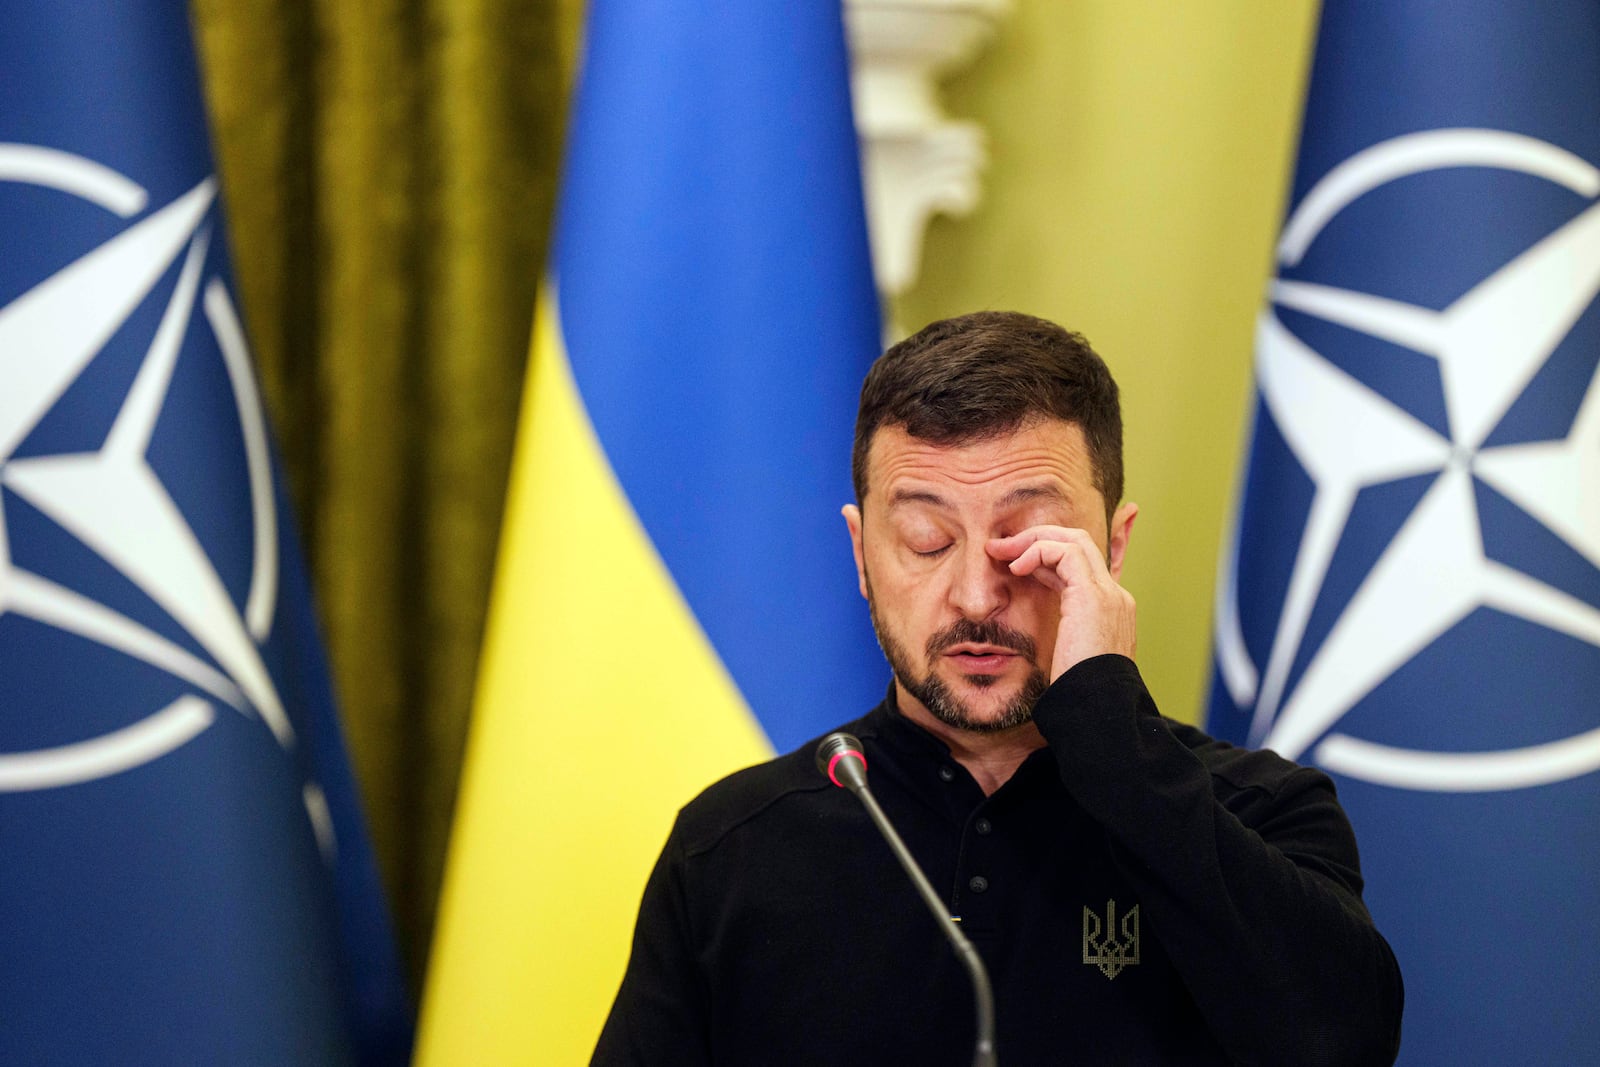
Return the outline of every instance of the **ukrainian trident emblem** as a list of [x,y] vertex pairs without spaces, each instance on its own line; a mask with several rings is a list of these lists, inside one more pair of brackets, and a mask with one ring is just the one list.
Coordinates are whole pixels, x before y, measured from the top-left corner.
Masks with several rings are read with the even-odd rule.
[[1121,918],[1120,931],[1116,921],[1116,906],[1114,901],[1108,899],[1104,920],[1086,905],[1083,911],[1083,964],[1096,965],[1108,979],[1114,979],[1126,967],[1140,963],[1139,938],[1139,908],[1136,904]]

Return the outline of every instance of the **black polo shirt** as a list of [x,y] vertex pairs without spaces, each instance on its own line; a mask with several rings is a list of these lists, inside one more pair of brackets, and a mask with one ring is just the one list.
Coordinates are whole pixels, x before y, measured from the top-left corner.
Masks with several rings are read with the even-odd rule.
[[[1042,696],[1034,716],[1048,743],[988,798],[938,739],[901,716],[890,699],[845,728],[863,741],[874,794],[985,961],[994,984],[1000,1064],[1269,1064],[1352,1067],[1392,1063],[1398,1048],[1402,992],[1398,967],[1363,906],[1356,844],[1327,776],[1267,753],[1235,748],[1158,715],[1131,660],[1104,655],[1072,668]],[[809,746],[718,782],[682,810],[644,894],[628,970],[592,1062],[602,1065],[971,1064],[975,1023],[970,980],[856,799],[817,773]]]

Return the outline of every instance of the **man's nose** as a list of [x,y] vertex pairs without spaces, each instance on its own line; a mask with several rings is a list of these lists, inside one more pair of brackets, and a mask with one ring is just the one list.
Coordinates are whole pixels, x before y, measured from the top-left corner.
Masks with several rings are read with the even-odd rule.
[[966,618],[976,621],[990,618],[1007,605],[1010,598],[1011,584],[1015,579],[1006,564],[990,556],[985,550],[985,541],[973,540],[960,547],[960,556],[953,562],[957,569],[951,580],[950,598],[953,606]]

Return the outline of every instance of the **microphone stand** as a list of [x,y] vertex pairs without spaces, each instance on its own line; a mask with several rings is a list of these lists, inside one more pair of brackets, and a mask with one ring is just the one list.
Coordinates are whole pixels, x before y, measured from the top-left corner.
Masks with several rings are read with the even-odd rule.
[[866,782],[865,761],[859,741],[849,735],[835,734],[824,740],[818,751],[818,763],[832,779],[857,797],[949,940],[971,979],[975,1000],[977,1031],[973,1067],[997,1067],[994,1039],[994,1008],[991,982],[981,957],[950,916],[946,907],[877,802]]

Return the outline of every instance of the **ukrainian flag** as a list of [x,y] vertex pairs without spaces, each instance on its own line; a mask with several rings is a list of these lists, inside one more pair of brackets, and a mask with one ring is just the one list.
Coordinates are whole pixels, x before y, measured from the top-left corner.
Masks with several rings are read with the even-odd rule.
[[678,807],[716,777],[794,746],[880,700],[888,676],[859,597],[840,506],[850,499],[849,452],[857,388],[880,344],[838,0],[594,0],[570,137],[553,261],[541,299],[480,687],[426,999],[419,1063],[584,1063],[622,976],[641,888]]

